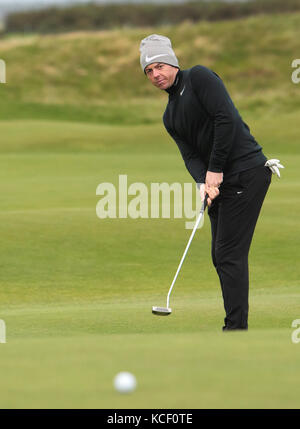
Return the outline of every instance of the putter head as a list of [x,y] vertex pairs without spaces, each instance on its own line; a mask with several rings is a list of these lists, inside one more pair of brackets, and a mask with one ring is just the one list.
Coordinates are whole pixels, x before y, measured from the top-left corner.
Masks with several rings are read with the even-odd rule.
[[156,315],[162,316],[166,316],[170,314],[171,314],[172,310],[170,309],[172,308],[160,307],[153,306],[152,309],[152,313]]

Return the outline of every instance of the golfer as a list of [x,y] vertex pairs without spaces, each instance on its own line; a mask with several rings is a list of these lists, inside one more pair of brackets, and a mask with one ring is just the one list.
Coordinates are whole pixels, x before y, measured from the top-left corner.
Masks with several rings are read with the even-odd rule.
[[167,37],[154,34],[142,40],[140,46],[140,62],[143,71],[154,86],[168,93],[168,103],[163,116],[163,121],[166,129],[178,146],[187,169],[199,187],[202,201],[208,193],[208,212],[211,224],[212,240],[212,260],[220,280],[226,315],[223,330],[248,330],[248,299],[249,291],[248,254],[255,227],[263,202],[271,181],[272,172],[280,176],[279,168],[283,167],[278,160],[267,160],[260,146],[251,134],[248,126],[242,119],[234,105],[221,79],[215,72],[201,65],[197,65],[189,69],[181,70],[170,41]]

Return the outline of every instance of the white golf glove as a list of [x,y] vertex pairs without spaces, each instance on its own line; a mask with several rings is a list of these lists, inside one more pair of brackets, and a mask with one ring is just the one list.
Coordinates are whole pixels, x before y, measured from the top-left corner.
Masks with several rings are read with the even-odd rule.
[[280,179],[280,173],[279,168],[284,168],[284,166],[280,164],[280,160],[276,159],[269,159],[265,164],[266,167],[269,167],[273,174],[276,174]]

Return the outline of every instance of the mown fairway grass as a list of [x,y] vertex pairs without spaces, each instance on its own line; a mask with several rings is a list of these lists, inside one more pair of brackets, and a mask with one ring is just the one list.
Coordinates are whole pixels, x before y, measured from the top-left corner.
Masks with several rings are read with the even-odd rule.
[[[298,365],[300,354],[300,345],[291,342],[291,322],[299,317],[299,261],[298,235],[299,187],[298,168],[300,157],[293,140],[293,127],[288,126],[296,117],[287,114],[281,123],[281,130],[271,135],[271,118],[261,118],[252,124],[260,139],[266,141],[265,151],[268,156],[279,157],[286,167],[280,181],[274,178],[259,221],[250,257],[251,266],[250,329],[247,333],[222,334],[221,329],[224,314],[219,284],[210,259],[210,233],[208,220],[196,236],[175,287],[171,302],[174,313],[168,318],[153,317],[151,313],[151,305],[164,305],[167,292],[190,233],[184,226],[185,219],[98,219],[94,208],[101,197],[95,195],[98,183],[111,182],[118,185],[118,174],[128,174],[128,183],[143,182],[148,185],[152,182],[184,183],[190,181],[176,148],[157,124],[144,127],[119,127],[35,121],[1,122],[2,138],[0,162],[2,206],[0,216],[1,239],[0,256],[1,266],[0,315],[7,325],[7,344],[1,344],[1,408],[237,408],[281,408],[298,407],[299,388]],[[122,396],[113,390],[112,379],[119,370],[130,370],[137,376],[138,388],[132,395]]]

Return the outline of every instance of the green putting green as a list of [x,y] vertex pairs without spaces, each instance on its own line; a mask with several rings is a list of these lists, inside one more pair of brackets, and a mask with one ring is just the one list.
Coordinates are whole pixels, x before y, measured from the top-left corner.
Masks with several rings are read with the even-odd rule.
[[[162,131],[157,124],[129,129],[124,127],[31,121],[2,122],[3,134],[0,164],[2,207],[0,214],[1,243],[0,250],[1,277],[0,300],[0,317],[6,323],[6,344],[0,344],[1,378],[1,408],[297,408],[300,390],[297,374],[300,355],[300,345],[292,342],[292,321],[300,317],[299,306],[299,180],[298,174],[300,158],[287,125],[292,118],[286,115],[286,142],[282,140],[281,151],[273,152],[271,143],[266,142],[265,153],[280,159],[285,166],[281,181],[274,177],[259,220],[250,255],[250,275],[251,279],[249,332],[221,333],[224,312],[218,280],[210,259],[210,229],[207,217],[203,229],[197,232],[171,296],[172,314],[167,318],[154,317],[151,312],[152,306],[165,306],[167,293],[191,231],[184,228],[185,219],[99,219],[96,214],[98,183],[110,182],[118,186],[118,174],[127,174],[129,183],[142,182],[149,186],[151,182],[185,183],[190,180],[175,146],[163,136],[161,145],[152,137]],[[138,383],[136,391],[129,395],[118,394],[113,388],[113,377],[122,370],[134,373]],[[263,135],[262,118],[253,124]],[[275,135],[278,149],[282,136]],[[123,147],[120,142],[125,135]]]

